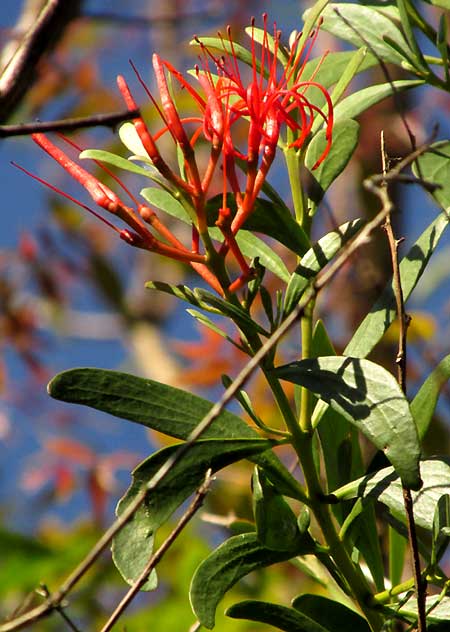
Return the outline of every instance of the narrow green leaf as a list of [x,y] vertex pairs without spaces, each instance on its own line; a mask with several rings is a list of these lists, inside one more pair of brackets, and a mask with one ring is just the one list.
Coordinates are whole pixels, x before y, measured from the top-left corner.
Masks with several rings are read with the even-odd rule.
[[360,229],[364,224],[363,219],[358,219],[346,223],[324,236],[303,256],[299,265],[291,276],[286,291],[283,312],[285,317],[289,314],[299,301],[302,295],[309,283],[317,274]]
[[232,319],[235,323],[240,324],[246,328],[250,328],[255,332],[261,333],[263,335],[268,335],[261,326],[260,327],[240,305],[232,303],[202,288],[195,288],[194,295],[197,297],[201,304],[205,304],[210,306],[223,315]]
[[[114,563],[126,581],[132,585],[142,571],[151,555],[155,532],[188,497],[200,486],[209,468],[215,472],[237,461],[265,451],[271,447],[271,442],[263,439],[207,439],[195,443],[182,459],[175,464],[168,474],[148,497],[141,507],[114,538],[112,550]],[[132,483],[125,495],[119,502],[116,512],[119,516],[145,484],[149,481],[180,446],[171,446],[160,450],[141,463],[132,473]],[[156,577],[154,574],[142,589],[151,590],[155,587]]]
[[127,159],[113,153],[103,150],[89,149],[81,152],[79,156],[80,159],[90,159],[97,160],[104,163],[109,164],[118,168],[147,178],[151,178],[151,172],[150,170],[137,165]]
[[[400,48],[412,54],[407,43],[400,30],[392,20],[375,7],[370,7],[353,4],[332,3],[322,14],[324,20],[321,28],[346,41],[357,47],[366,46],[385,61],[401,65],[404,59],[402,55],[392,49],[384,40],[385,35],[396,42]],[[307,10],[304,15],[309,15]]]
[[[359,326],[345,350],[343,354],[362,358],[367,356],[381,338],[396,317],[396,307],[394,290],[390,282],[365,318]],[[431,256],[435,250],[449,222],[449,217],[442,213],[428,226],[406,255],[401,261],[400,266],[401,283],[405,300],[408,299],[422,275]]]
[[349,629],[353,632],[370,632],[370,628],[366,620],[353,610],[338,602],[322,596],[311,594],[303,594],[292,600],[292,606],[298,611],[317,622],[330,632],[342,632]]
[[444,554],[450,541],[448,530],[450,526],[450,494],[445,494],[439,498],[438,502],[435,509],[433,521],[433,534],[432,543],[431,564],[434,568],[437,565]]
[[432,195],[442,208],[448,212],[450,211],[450,140],[445,140],[434,144],[425,154],[417,159],[413,166],[413,172],[417,176],[440,186]]
[[[326,159],[315,171],[308,174],[310,178],[314,178],[312,187],[313,195],[308,192],[315,207],[310,211],[313,213],[315,208],[321,200],[329,187],[345,168],[352,156],[357,146],[359,137],[359,124],[355,121],[349,118],[336,122],[333,128],[333,140],[330,151]],[[308,146],[305,158],[305,165],[310,171],[324,151],[327,143],[325,130],[322,130],[316,134]]]
[[248,600],[235,604],[226,610],[226,615],[235,619],[244,619],[264,623],[286,632],[330,632],[330,629],[324,627],[295,609],[263,601]]
[[[314,81],[328,89],[337,82],[339,78],[358,53],[358,51],[346,51],[344,52],[331,52],[324,58],[315,58],[307,62],[303,70],[301,77],[302,82],[314,77]],[[357,74],[367,70],[378,64],[378,60],[368,51],[357,70]],[[308,88],[308,97],[310,96]]]
[[225,339],[232,344],[241,351],[245,351],[243,347],[239,344],[230,336],[226,332],[220,328],[210,319],[204,314],[193,309],[187,309],[186,312],[194,318],[198,322],[205,326],[212,331]]
[[169,215],[184,222],[184,223],[191,224],[194,216],[190,216],[188,211],[178,199],[168,191],[152,187],[146,187],[140,191],[141,196],[153,207],[159,208]]
[[[48,386],[49,396],[62,401],[84,405],[145,426],[175,438],[186,440],[202,419],[210,410],[213,404],[207,400],[182,390],[148,379],[114,371],[92,368],[79,368],[63,372],[54,377]],[[281,463],[271,449],[266,454],[255,457],[256,461],[268,474],[281,493],[302,500],[304,491],[296,480]],[[203,438],[222,438],[226,439],[243,438],[255,438],[259,435],[239,417],[228,411],[224,410],[205,432]]]
[[410,409],[415,421],[418,430],[419,438],[423,439],[430,425],[437,403],[441,389],[447,382],[450,378],[450,353],[438,364],[422,385],[410,405]]
[[260,543],[272,550],[283,551],[292,551],[301,536],[297,524],[296,516],[282,495],[278,493],[276,489],[259,468],[255,467],[252,479],[253,501],[253,508],[256,526],[256,533]]
[[[334,491],[333,495],[339,500],[346,500],[358,497],[368,500],[378,500],[387,506],[394,517],[406,524],[403,495],[402,484],[398,476],[392,467],[387,467],[375,473],[369,474]],[[433,528],[433,520],[435,508],[441,496],[450,493],[450,470],[449,459],[441,458],[434,458],[421,461],[421,474],[423,482],[422,488],[417,492],[413,492],[414,514],[416,524],[431,532]]]
[[[271,52],[273,56],[275,47],[275,41],[272,35],[270,34],[269,29],[264,30],[255,26],[250,26],[245,28],[245,32],[251,39],[267,49],[268,48]],[[277,58],[284,68],[289,60],[289,54],[283,46],[278,44],[277,47]]]
[[344,119],[354,118],[379,102],[395,93],[401,92],[424,84],[424,80],[396,80],[391,83],[377,84],[368,87],[353,93],[339,102],[334,111],[334,114],[336,123]]
[[289,551],[275,551],[263,546],[259,541],[255,533],[247,533],[230,538],[221,545],[206,558],[197,569],[192,579],[190,591],[190,599],[193,610],[202,625],[208,629],[213,629],[215,621],[215,613],[218,605],[225,593],[240,579],[254,570],[288,560],[292,557],[314,552],[314,542],[307,533],[301,541],[301,545],[295,550]]
[[406,399],[394,377],[382,367],[372,362],[356,358],[330,356],[296,362],[277,368],[275,372],[277,376],[308,388],[353,424],[386,455],[401,477],[404,483],[413,489],[420,488],[419,462],[420,450],[416,427]]
[[129,121],[122,124],[119,128],[119,136],[122,142],[129,151],[133,154],[137,156],[142,157],[147,160],[150,159],[147,153],[137,132],[133,123]]

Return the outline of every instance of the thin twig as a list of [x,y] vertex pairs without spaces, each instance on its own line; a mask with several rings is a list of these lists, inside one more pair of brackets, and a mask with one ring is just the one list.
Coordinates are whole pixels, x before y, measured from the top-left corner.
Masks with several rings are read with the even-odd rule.
[[69,23],[78,16],[82,0],[47,0],[35,20],[32,26],[27,32],[4,70],[0,73],[0,121],[4,121],[9,117],[24,95],[34,79],[36,66],[44,54],[53,46]]
[[[391,214],[389,213],[386,218],[384,228],[387,235],[391,257],[393,273],[393,286],[396,303],[397,316],[399,324],[398,351],[396,361],[398,382],[406,397],[407,388],[407,334],[410,318],[406,313],[400,271],[398,253],[398,247],[401,240],[396,240],[391,221]],[[422,578],[418,543],[414,516],[411,489],[403,484],[403,497],[407,521],[408,537],[411,549],[413,573],[417,598],[418,620],[418,632],[426,632],[426,579]],[[381,137],[381,149],[383,173],[385,176],[388,170],[386,151],[383,131]],[[389,196],[386,179],[380,185]]]
[[[79,628],[75,624],[65,612],[64,612],[62,604],[59,604],[55,609],[61,617],[67,624],[70,629],[74,632],[81,632]],[[41,584],[40,588],[36,592],[47,598],[50,596],[50,593],[47,586],[45,584]]]
[[0,138],[15,136],[28,135],[35,133],[42,133],[54,131],[63,132],[71,131],[83,128],[99,126],[114,127],[122,122],[135,118],[140,115],[139,110],[130,111],[125,111],[106,114],[93,115],[85,117],[63,119],[45,122],[38,122],[16,125],[0,125]]
[[166,552],[174,542],[185,527],[202,505],[205,497],[209,491],[212,479],[212,472],[210,468],[206,474],[204,481],[198,490],[192,502],[175,527],[157,551],[151,557],[141,573],[116,608],[100,632],[109,632],[144,584],[147,580],[151,572],[156,566]]

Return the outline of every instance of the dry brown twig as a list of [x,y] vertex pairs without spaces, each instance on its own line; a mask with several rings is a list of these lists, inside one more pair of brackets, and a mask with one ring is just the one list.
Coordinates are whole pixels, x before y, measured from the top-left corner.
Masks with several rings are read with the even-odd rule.
[[70,22],[79,15],[82,0],[47,0],[43,5],[25,34],[0,75],[0,121],[6,121],[20,102],[34,80],[36,67],[43,55],[50,50],[55,43],[59,39]]
[[[387,236],[391,256],[393,275],[393,285],[396,302],[397,317],[399,324],[398,349],[396,361],[398,382],[405,396],[407,392],[407,332],[410,321],[410,317],[406,313],[399,265],[398,248],[403,239],[396,239],[391,221],[391,212],[387,216],[383,227]],[[417,599],[418,621],[418,632],[426,632],[426,580],[422,576],[417,535],[413,509],[413,501],[410,488],[403,485],[403,498],[407,520],[408,538],[411,550],[412,566]],[[384,133],[381,131],[381,147],[382,169],[384,177],[388,171],[388,159],[385,144]],[[388,184],[384,178],[379,185],[389,199]]]

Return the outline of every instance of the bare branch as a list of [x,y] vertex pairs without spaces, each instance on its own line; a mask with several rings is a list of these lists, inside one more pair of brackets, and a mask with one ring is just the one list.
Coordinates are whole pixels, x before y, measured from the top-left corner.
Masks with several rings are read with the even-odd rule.
[[7,120],[30,86],[34,79],[36,66],[44,54],[49,51],[62,34],[69,23],[79,15],[82,0],[47,0],[13,55],[0,75],[0,121]]
[[0,125],[0,138],[24,135],[29,135],[35,133],[41,133],[54,131],[63,132],[71,131],[83,128],[98,126],[114,127],[122,122],[135,118],[140,115],[139,110],[128,111],[124,111],[108,114],[101,114],[84,117],[63,119],[46,122],[39,122],[16,125]]

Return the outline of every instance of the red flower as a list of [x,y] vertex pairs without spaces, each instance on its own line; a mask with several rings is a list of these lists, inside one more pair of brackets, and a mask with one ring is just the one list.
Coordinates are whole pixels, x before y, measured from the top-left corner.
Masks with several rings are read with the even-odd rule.
[[[240,192],[236,190],[237,182],[232,162],[228,159],[228,177],[238,201],[238,211],[231,228],[235,234],[252,210],[256,198],[260,191],[274,158],[282,127],[289,129],[294,139],[289,146],[300,149],[307,140],[317,115],[324,120],[326,128],[327,146],[312,169],[317,168],[326,157],[331,147],[333,119],[333,108],[330,96],[325,88],[311,79],[302,82],[301,76],[318,33],[317,28],[305,45],[298,51],[300,36],[296,37],[286,56],[286,60],[282,65],[279,59],[282,55],[279,32],[274,22],[274,36],[270,37],[267,27],[267,15],[263,14],[264,25],[262,44],[258,44],[253,21],[251,41],[251,70],[250,79],[247,83],[241,73],[236,51],[228,28],[228,40],[223,40],[223,56],[217,57],[199,42],[206,56],[213,60],[221,76],[220,97],[230,112],[230,126],[244,119],[248,120],[247,151],[243,156],[233,145],[232,153],[247,160],[247,179],[245,196],[239,205]],[[307,90],[311,87],[317,88],[324,96],[327,106],[326,112],[307,98]],[[257,45],[261,49],[258,57]]]

